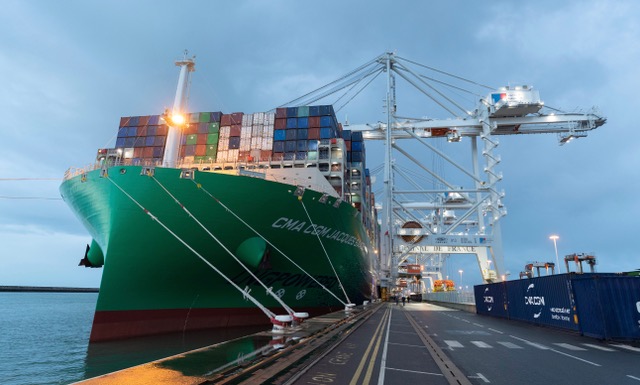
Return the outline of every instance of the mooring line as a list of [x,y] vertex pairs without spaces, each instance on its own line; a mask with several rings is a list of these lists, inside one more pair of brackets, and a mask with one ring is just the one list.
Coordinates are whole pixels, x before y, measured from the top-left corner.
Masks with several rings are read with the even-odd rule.
[[224,279],[256,305],[259,309],[263,311],[267,317],[271,320],[275,319],[276,314],[272,312],[261,304],[259,301],[241,288],[206,259],[170,229],[147,209],[144,207],[134,198],[107,175],[103,176],[112,183],[154,221],[155,221],[175,238],[197,256],[201,260],[219,274]]
[[245,221],[241,218],[232,210],[228,207],[212,194],[208,191],[199,183],[194,180],[192,180],[198,189],[202,190],[206,194],[213,199],[232,215],[272,247],[278,252],[286,259],[290,262],[301,271],[309,277],[319,286],[324,290],[330,294],[336,299],[343,305],[346,306],[347,304],[334,293],[321,283],[314,277],[288,256],[270,241]]
[[272,297],[286,310],[289,315],[294,316],[295,312],[278,296],[272,291],[272,288],[267,287],[259,278],[236,257],[218,238],[211,233],[209,229],[205,226],[187,209],[185,205],[180,202],[155,176],[150,176],[192,219],[234,259],[252,277],[266,290],[266,294]]
[[334,266],[318,233],[315,229],[316,229],[315,225],[312,220],[302,199],[302,196],[299,196],[298,198],[311,224],[315,234],[331,267],[333,272],[337,279],[340,287],[341,288],[346,299],[348,304],[352,303],[351,302],[338,275]]

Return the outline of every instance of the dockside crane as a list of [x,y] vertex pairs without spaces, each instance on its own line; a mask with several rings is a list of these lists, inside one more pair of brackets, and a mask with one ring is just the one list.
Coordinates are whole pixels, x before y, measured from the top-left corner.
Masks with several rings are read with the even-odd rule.
[[[575,139],[587,137],[588,132],[605,124],[606,120],[596,108],[580,113],[568,113],[545,105],[536,89],[528,85],[490,87],[423,65],[388,52],[377,57],[339,79],[293,101],[290,105],[310,104],[342,90],[347,90],[339,99],[347,103],[381,74],[386,74],[385,121],[366,124],[345,124],[345,129],[361,131],[365,140],[384,142],[383,197],[378,196],[383,242],[380,262],[389,288],[396,288],[407,263],[422,265],[422,278],[442,279],[442,269],[447,257],[453,254],[474,254],[484,282],[504,281],[506,275],[502,246],[500,220],[508,213],[503,203],[504,192],[497,187],[503,176],[498,168],[501,160],[497,152],[501,135],[556,134],[560,145],[564,145]],[[399,116],[396,98],[396,79],[403,79],[450,116],[444,119]],[[469,141],[467,164],[452,155],[450,146],[437,145],[445,141],[449,143]],[[452,91],[456,94],[467,93],[477,101],[470,110],[451,97]],[[437,79],[436,75],[483,90],[483,94],[466,90],[450,81]],[[442,172],[442,163],[457,173],[455,177]],[[440,166],[427,164],[427,152]],[[402,162],[410,163],[411,171],[402,166]],[[432,185],[425,187],[424,179]],[[424,75],[424,70],[434,75]]]

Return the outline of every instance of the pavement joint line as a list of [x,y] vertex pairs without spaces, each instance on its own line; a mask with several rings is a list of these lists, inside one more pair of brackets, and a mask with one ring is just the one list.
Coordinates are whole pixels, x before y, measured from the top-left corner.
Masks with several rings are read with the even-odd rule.
[[484,327],[484,325],[476,323],[473,323],[473,325],[480,327]]
[[501,334],[505,334],[503,332],[492,328],[488,328],[488,330]]
[[640,378],[630,375],[627,375],[627,377],[632,378],[632,379],[640,381]]
[[443,374],[441,373],[424,372],[420,371],[416,371],[404,369],[394,368],[388,367],[385,369],[396,371],[406,372],[410,373],[423,374],[438,376],[443,376]]
[[413,335],[416,333],[414,332],[410,332],[398,331],[390,330],[390,332],[397,334],[408,334]]
[[440,369],[448,383],[451,385],[470,385],[472,384],[465,375],[453,362],[426,332],[420,328],[420,326],[414,318],[414,317],[409,314],[405,314],[410,323],[412,324],[419,337],[428,349],[427,350],[432,357],[436,364]]
[[395,343],[389,342],[388,345],[393,345],[409,347],[423,348],[427,348],[425,346],[409,344]]
[[586,349],[573,345],[566,343],[554,343],[554,345],[565,348],[565,349],[575,351],[586,351]]

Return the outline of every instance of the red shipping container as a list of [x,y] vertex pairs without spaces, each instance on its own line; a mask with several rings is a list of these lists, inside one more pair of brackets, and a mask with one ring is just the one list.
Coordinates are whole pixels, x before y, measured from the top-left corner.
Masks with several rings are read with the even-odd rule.
[[277,129],[286,129],[286,125],[287,121],[285,117],[285,119],[282,119],[276,118],[274,124],[274,128]]
[[230,128],[230,137],[240,137],[241,135],[241,125],[235,124],[237,125],[232,125]]
[[143,156],[143,147],[138,147],[134,148],[134,153],[133,157],[135,158],[139,158]]
[[249,151],[239,151],[238,154],[238,161],[243,162],[250,162],[251,160],[251,152]]
[[195,142],[199,145],[203,144],[207,144],[207,142],[208,134],[197,134],[197,142]]
[[412,265],[407,265],[407,273],[410,274],[420,274],[421,272],[421,265],[420,265],[410,264]]
[[156,135],[161,136],[166,136],[168,132],[168,126],[166,125],[159,125],[156,130]]
[[184,127],[183,132],[185,135],[189,135],[197,133],[198,124],[192,123],[193,124],[188,124]]
[[320,126],[320,117],[318,116],[310,116],[308,121],[309,125],[309,128],[319,128]]
[[277,108],[276,110],[275,117],[278,118],[285,118],[287,117],[286,112],[287,109],[285,108]]
[[121,117],[119,126],[120,128],[123,127],[128,126],[130,119],[130,117]]
[[206,148],[207,148],[206,144],[204,145],[196,145],[195,156],[205,156],[206,154]]
[[179,150],[179,157],[184,157],[185,155],[185,146],[181,146]]
[[152,158],[153,156],[153,152],[154,148],[152,147],[144,147],[143,149],[143,153],[142,157],[147,158]]
[[148,125],[150,117],[151,116],[140,116],[139,119],[139,124],[140,126],[144,126]]
[[138,127],[137,134],[139,136],[147,136],[147,127],[146,125],[142,127]]
[[272,156],[272,151],[268,150],[261,150],[260,160],[263,161],[269,161],[269,160]]
[[320,128],[314,127],[308,129],[308,138],[309,140],[313,139],[318,140],[316,139],[320,139]]
[[351,151],[351,140],[345,140],[344,143],[345,141],[345,146],[347,150],[347,151]]

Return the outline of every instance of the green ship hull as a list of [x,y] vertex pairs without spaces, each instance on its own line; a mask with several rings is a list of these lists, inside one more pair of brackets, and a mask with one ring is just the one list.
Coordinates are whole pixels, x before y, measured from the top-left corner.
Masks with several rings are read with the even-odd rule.
[[296,312],[307,312],[312,316],[344,308],[345,303],[361,303],[375,296],[373,247],[356,209],[334,197],[323,203],[320,193],[307,188],[301,196],[295,194],[296,186],[249,176],[197,171],[185,176],[180,169],[154,168],[152,176],[139,166],[115,166],[91,171],[67,178],[60,187],[63,198],[93,237],[92,254],[104,255],[104,267],[90,341],[101,341],[164,333],[234,326],[269,324],[270,319],[244,295],[244,291],[276,314],[286,314],[285,310],[231,255],[235,255],[256,276]]

